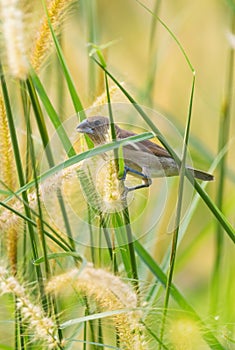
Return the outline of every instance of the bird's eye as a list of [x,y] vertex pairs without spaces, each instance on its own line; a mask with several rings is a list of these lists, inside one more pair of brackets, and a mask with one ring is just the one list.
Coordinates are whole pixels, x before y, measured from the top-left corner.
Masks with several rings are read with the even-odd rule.
[[97,126],[100,125],[100,121],[98,120],[97,120],[93,123]]

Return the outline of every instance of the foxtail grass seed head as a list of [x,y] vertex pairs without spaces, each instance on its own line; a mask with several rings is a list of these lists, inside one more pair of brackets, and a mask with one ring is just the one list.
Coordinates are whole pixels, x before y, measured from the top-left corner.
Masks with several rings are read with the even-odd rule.
[[71,285],[72,289],[95,301],[99,307],[100,310],[111,311],[128,308],[127,312],[118,314],[113,316],[114,322],[121,342],[124,348],[131,350],[138,349],[147,349],[145,340],[143,334],[143,327],[140,322],[142,312],[137,307],[137,297],[129,285],[125,283],[118,277],[102,269],[96,269],[89,263],[83,270],[74,269],[62,275],[53,278],[47,285],[47,291],[59,293],[64,292],[64,286]]
[[[46,180],[43,183],[39,184],[39,192],[42,197],[45,193],[48,195],[53,192],[60,188],[62,182],[67,181],[72,177],[76,176],[76,169],[80,167],[80,163],[79,165],[69,167],[58,173],[50,177]],[[0,212],[0,232],[8,232],[8,229],[15,228],[18,232],[21,226],[22,220],[18,215],[11,211],[7,209],[2,209]],[[9,203],[13,210],[22,214],[24,213],[24,204],[16,198]],[[34,210],[37,208],[37,196],[35,191],[28,195],[28,199],[30,208]]]
[[22,321],[27,323],[27,325],[31,333],[31,337],[32,341],[39,341],[46,345],[48,349],[56,349],[60,348],[60,343],[56,336],[56,325],[52,318],[46,317],[43,312],[40,306],[36,305],[31,302],[30,298],[25,289],[9,272],[1,263],[0,265],[0,294],[4,294],[9,293],[13,294],[17,299],[17,308],[21,311]]
[[[0,177],[3,182],[13,191],[16,183],[15,178],[15,173],[13,153],[12,145],[10,139],[10,134],[7,119],[3,98],[0,93],[0,150],[1,158]],[[17,246],[18,230],[11,227],[7,232],[5,241],[6,245],[8,258],[12,273],[14,275],[16,274],[17,256]]]
[[15,185],[15,169],[14,164],[13,151],[11,142],[9,129],[8,124],[5,107],[1,93],[0,95],[0,150],[1,158],[0,177],[3,182],[11,189],[13,190]]
[[6,242],[7,249],[7,253],[9,264],[11,268],[12,275],[15,276],[17,272],[17,249],[18,231],[14,228],[8,229]]
[[20,6],[20,1],[16,0],[0,0],[1,29],[3,37],[4,53],[9,72],[13,77],[20,79],[26,79],[29,71],[29,64],[27,56],[27,48],[25,15],[23,11]]
[[[50,30],[48,24],[48,20],[47,15],[43,15],[45,16],[42,18],[40,26],[36,34],[35,43],[34,47],[32,51],[31,59],[31,63],[34,69],[38,72],[47,55],[49,50],[52,46],[53,41]],[[52,0],[47,2],[47,7],[48,13],[49,19],[50,17],[51,25],[56,32],[61,25],[64,18],[68,8],[76,0]]]
[[[119,181],[118,176],[115,160],[113,157],[113,153],[112,151],[105,154],[105,157],[101,156],[96,156],[91,159],[87,159],[83,164],[79,172],[79,177],[82,189],[87,202],[96,210],[103,213],[112,213],[119,212],[123,209],[125,204],[123,201],[123,190]],[[127,199],[128,203],[133,199],[131,194]]]

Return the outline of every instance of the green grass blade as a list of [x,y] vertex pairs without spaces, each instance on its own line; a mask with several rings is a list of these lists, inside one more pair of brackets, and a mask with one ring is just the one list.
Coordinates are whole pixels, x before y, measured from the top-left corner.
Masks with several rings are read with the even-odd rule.
[[[44,222],[43,217],[41,200],[40,196],[39,185],[37,179],[36,158],[34,146],[32,136],[32,131],[31,126],[30,115],[26,116],[26,121],[27,129],[29,136],[29,148],[30,156],[33,172],[33,176],[35,183],[35,187],[37,200],[38,214],[38,222],[37,226],[39,235],[41,242],[44,256],[46,277],[49,278],[51,274],[49,262],[47,258],[47,246],[44,233]],[[48,300],[45,300],[47,303],[48,305]],[[46,304],[45,307],[47,307]]]
[[121,309],[110,311],[106,311],[98,313],[95,313],[84,316],[74,319],[72,319],[61,324],[61,329],[64,329],[80,323],[83,322],[100,319],[104,318],[111,317],[122,314],[125,314],[131,311],[135,311],[137,309],[128,308],[124,308],[126,309]]
[[178,244],[178,240],[181,218],[181,214],[183,197],[184,185],[185,173],[185,169],[187,153],[187,149],[191,120],[193,100],[195,83],[195,76],[194,74],[191,93],[189,109],[185,132],[183,148],[183,154],[180,171],[180,175],[178,193],[175,224],[175,229],[173,235],[171,252],[169,270],[167,278],[166,290],[164,304],[164,308],[160,336],[161,341],[163,340],[163,336],[165,331],[165,326],[168,309],[170,295],[170,291],[172,284],[175,265],[176,255]]
[[[84,259],[80,254],[72,251],[68,251],[70,252],[66,252],[56,253],[48,254],[47,259],[48,257],[48,260],[60,258],[73,257],[77,259],[79,261],[84,263],[85,265]],[[34,263],[36,265],[40,264],[45,262],[45,258],[44,257],[40,257],[32,263]]]
[[126,201],[124,203],[124,208],[122,212],[124,224],[125,224],[125,228],[127,241],[128,249],[130,257],[131,268],[132,274],[132,282],[135,288],[137,294],[139,294],[140,290],[139,289],[138,272],[136,258],[135,256],[134,239],[131,226],[129,211]]
[[44,118],[38,99],[37,95],[34,88],[31,77],[30,77],[26,80],[26,84],[29,92],[31,102],[33,107],[34,113],[38,127],[46,155],[48,160],[49,165],[53,167],[54,163],[52,151],[49,145],[49,136],[47,130],[46,124]]
[[121,213],[114,213],[112,216],[112,223],[114,228],[115,226],[115,236],[117,240],[118,246],[118,248],[115,248],[120,252],[121,258],[125,268],[126,273],[128,278],[132,279],[132,269],[130,260],[129,251],[126,239],[126,233],[124,228],[123,219]]
[[162,26],[163,26],[173,39],[176,43],[184,57],[191,71],[194,72],[194,69],[189,58],[186,53],[186,52],[180,42],[176,36],[166,24],[152,11],[145,5],[140,1],[138,0],[134,0],[138,3],[148,12],[159,21]]
[[45,90],[38,77],[35,72],[32,71],[31,74],[32,81],[44,106],[51,121],[55,128],[67,154],[70,157],[76,154],[76,153],[73,147],[59,118],[47,95]]
[[[234,49],[235,48],[231,47],[228,54],[228,64],[226,80],[225,96],[222,105],[220,117],[219,138],[219,142],[218,151],[220,152],[225,146],[228,142],[229,138],[229,132],[231,120],[233,90],[234,84]],[[217,222],[216,243],[216,248],[212,281],[211,308],[213,314],[216,314],[220,298],[220,290],[221,284],[223,280],[223,257],[225,252],[224,247],[224,234],[222,226]],[[222,211],[224,206],[225,194],[226,167],[227,161],[227,153],[225,153],[221,160],[219,168],[218,181],[216,200],[217,207]],[[231,32],[234,36],[235,30],[235,11],[232,16]]]

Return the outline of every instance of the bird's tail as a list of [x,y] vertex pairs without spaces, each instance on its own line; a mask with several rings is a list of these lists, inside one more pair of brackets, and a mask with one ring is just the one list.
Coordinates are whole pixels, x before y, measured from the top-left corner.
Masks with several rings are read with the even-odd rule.
[[186,168],[192,173],[192,174],[195,178],[205,181],[210,181],[214,180],[214,176],[210,174],[203,171],[194,169],[189,167]]

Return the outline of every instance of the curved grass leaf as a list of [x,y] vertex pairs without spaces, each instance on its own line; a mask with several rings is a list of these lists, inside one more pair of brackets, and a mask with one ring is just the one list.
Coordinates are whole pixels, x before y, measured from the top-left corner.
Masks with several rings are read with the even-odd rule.
[[58,135],[61,141],[68,156],[70,157],[76,154],[76,153],[67,135],[62,123],[57,114],[49,99],[43,86],[40,80],[36,74],[32,69],[31,71],[31,78],[34,85],[43,104],[52,123],[55,128]]
[[[121,145],[125,145],[129,143],[133,143],[142,141],[153,138],[154,134],[151,132],[148,132],[133,136],[120,140],[103,145],[84,152],[80,154],[75,155],[61,163],[49,169],[49,170],[38,176],[38,182],[41,182],[45,180],[56,173],[65,169],[84,160],[92,157],[109,151],[115,149],[119,148]],[[19,189],[16,193],[18,195],[26,191],[35,186],[35,181],[31,181],[24,186]],[[6,203],[13,197],[11,196],[6,199],[2,202]]]
[[[84,258],[79,254],[75,252],[71,251],[67,251],[67,252],[54,253],[50,254],[47,255],[48,260],[60,258],[72,257],[77,259],[78,260],[82,262],[84,262]],[[34,265],[37,265],[45,262],[45,261],[44,257],[40,257],[34,261]]]

